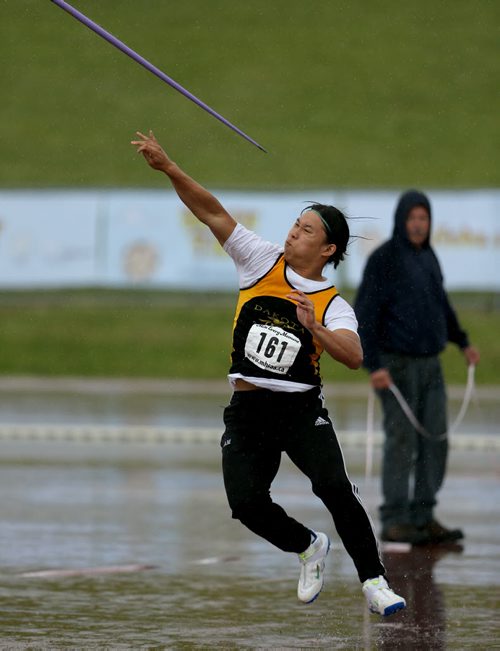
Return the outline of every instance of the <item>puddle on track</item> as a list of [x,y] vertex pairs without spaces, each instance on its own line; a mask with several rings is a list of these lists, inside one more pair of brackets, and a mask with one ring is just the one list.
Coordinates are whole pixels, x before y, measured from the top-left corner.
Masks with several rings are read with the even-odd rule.
[[[448,477],[441,495],[439,514],[446,523],[464,528],[466,537],[463,548],[427,548],[383,554],[392,586],[407,598],[408,609],[386,619],[368,613],[350,558],[341,547],[325,507],[310,493],[309,482],[284,458],[272,495],[294,516],[332,536],[334,547],[328,558],[325,588],[317,601],[306,607],[295,600],[299,568],[296,557],[277,551],[230,518],[220,472],[219,450],[212,444],[166,444],[157,446],[89,445],[26,442],[10,445],[10,460],[4,460],[0,471],[2,537],[0,543],[0,569],[2,573],[0,647],[12,649],[125,649],[152,648],[167,649],[214,648],[435,649],[494,648],[499,639],[500,577],[500,490],[498,465],[493,456],[471,451],[452,456]],[[378,475],[364,483],[361,452],[346,451],[347,464],[376,523],[379,497]],[[31,577],[22,574],[43,572]]]

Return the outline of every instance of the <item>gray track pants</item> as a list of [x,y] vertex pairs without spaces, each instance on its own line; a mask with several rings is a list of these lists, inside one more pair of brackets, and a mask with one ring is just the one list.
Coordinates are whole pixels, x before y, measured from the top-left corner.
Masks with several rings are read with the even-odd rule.
[[444,480],[448,449],[448,439],[441,436],[447,431],[446,394],[439,357],[411,357],[391,353],[382,355],[384,366],[389,369],[395,384],[399,389],[417,418],[429,433],[430,438],[418,433],[408,420],[392,393],[388,389],[378,392],[382,404],[385,435],[382,468],[383,505],[379,508],[383,529],[394,524],[412,523],[419,527],[432,519],[437,494]]

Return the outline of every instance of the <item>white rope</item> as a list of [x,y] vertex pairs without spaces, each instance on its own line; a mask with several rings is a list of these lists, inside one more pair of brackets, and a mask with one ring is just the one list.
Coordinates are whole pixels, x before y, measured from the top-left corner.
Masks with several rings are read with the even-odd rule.
[[472,364],[468,366],[467,382],[461,407],[457,416],[449,431],[451,433],[455,431],[460,426],[468,408],[471,399],[474,393],[475,389],[475,365]]
[[448,435],[455,431],[461,423],[464,417],[473,394],[475,385],[474,380],[475,370],[475,366],[471,364],[468,368],[467,381],[461,407],[457,416],[451,427],[447,431],[436,437],[431,434],[418,420],[405,399],[395,384],[389,385],[389,390],[392,392],[406,416],[415,429],[424,437],[438,441],[446,439]]
[[[467,410],[475,388],[475,365],[468,365],[467,380],[464,395],[460,409],[452,425],[447,431],[437,437],[430,434],[418,420],[405,399],[396,385],[392,383],[388,388],[393,394],[404,413],[415,429],[424,437],[438,441],[446,439],[449,435],[457,429],[463,420]],[[367,411],[366,444],[365,467],[365,482],[367,483],[371,476],[373,463],[374,414],[375,409],[374,392],[371,388],[368,396]]]
[[374,430],[375,395],[375,392],[370,388],[368,396],[367,411],[367,427],[366,444],[365,467],[365,483],[367,484],[371,477],[373,465]]

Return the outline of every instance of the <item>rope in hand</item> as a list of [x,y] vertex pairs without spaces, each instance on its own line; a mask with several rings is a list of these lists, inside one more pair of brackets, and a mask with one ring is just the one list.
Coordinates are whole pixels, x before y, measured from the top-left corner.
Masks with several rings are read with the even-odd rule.
[[[475,388],[475,364],[468,365],[467,380],[461,407],[451,427],[445,432],[437,437],[430,434],[424,426],[419,422],[408,403],[396,385],[393,382],[388,388],[392,393],[409,421],[418,433],[427,438],[436,441],[444,440],[459,427],[465,415]],[[370,478],[373,464],[373,428],[375,403],[374,398],[374,391],[370,390],[368,399],[367,412],[367,437],[365,471],[365,482]]]

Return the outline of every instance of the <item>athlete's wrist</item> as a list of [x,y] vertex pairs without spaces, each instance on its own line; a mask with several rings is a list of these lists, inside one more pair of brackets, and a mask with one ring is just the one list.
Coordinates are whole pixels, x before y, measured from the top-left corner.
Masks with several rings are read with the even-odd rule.
[[161,168],[162,171],[172,180],[173,180],[181,176],[183,173],[182,171],[176,163],[170,160],[165,161]]
[[326,330],[324,326],[320,323],[318,321],[314,321],[314,323],[309,326],[308,329],[310,333],[314,336],[316,336],[320,335]]

